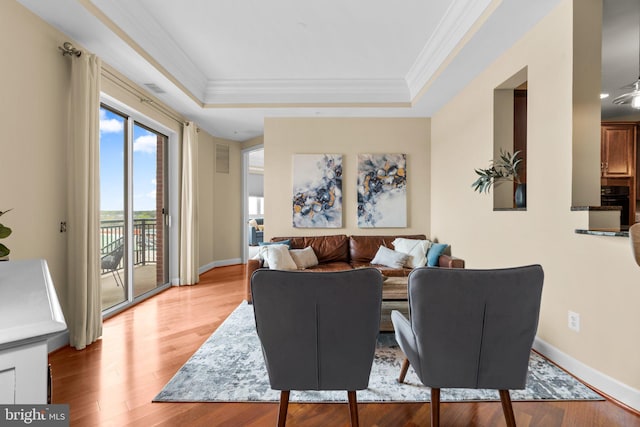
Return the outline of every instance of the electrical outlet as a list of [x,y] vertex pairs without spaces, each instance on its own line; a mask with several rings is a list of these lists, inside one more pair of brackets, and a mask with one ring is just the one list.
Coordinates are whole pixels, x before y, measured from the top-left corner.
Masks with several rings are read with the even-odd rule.
[[60,233],[63,233],[67,231],[67,226],[66,221],[62,221],[64,222],[60,222]]
[[572,331],[579,332],[580,330],[580,317],[579,313],[568,311],[568,325],[569,329],[574,330]]

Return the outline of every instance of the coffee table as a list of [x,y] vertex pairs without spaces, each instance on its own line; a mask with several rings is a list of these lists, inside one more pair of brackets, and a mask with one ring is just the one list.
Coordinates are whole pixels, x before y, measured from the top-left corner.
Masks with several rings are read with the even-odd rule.
[[408,278],[404,276],[402,277],[389,277],[383,282],[382,297],[380,331],[383,332],[394,332],[393,325],[391,319],[391,310],[397,310],[403,313],[407,318],[409,317],[408,298],[408,292],[407,288]]

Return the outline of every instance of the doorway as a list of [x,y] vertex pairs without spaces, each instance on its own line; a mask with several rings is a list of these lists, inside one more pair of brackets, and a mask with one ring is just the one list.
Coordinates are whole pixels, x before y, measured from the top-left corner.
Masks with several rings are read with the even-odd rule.
[[243,262],[254,256],[257,251],[257,245],[263,240],[264,226],[264,145],[259,145],[243,150],[243,249]]

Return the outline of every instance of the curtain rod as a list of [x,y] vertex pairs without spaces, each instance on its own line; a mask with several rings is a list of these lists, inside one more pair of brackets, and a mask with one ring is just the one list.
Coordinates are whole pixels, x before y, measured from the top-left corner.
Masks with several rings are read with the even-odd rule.
[[161,106],[157,104],[154,100],[147,97],[139,97],[140,103],[147,104],[153,108],[157,111],[169,118],[175,121],[184,125],[188,125],[188,122],[177,117],[168,112]]
[[[188,125],[188,122],[168,111],[162,106],[132,85],[115,74],[107,68],[103,67],[102,70],[102,76],[108,79],[120,87],[138,98],[141,103],[147,104],[155,110],[160,113],[182,125]],[[199,128],[196,129],[199,133]]]

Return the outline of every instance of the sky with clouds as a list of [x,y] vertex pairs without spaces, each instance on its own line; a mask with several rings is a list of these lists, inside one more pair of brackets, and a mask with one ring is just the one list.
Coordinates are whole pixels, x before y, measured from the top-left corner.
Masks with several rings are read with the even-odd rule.
[[[100,176],[101,210],[116,211],[124,210],[125,133],[124,129],[126,121],[123,117],[106,109],[100,108]],[[156,210],[156,147],[157,135],[142,127],[134,125],[133,134],[133,197],[134,211]]]

